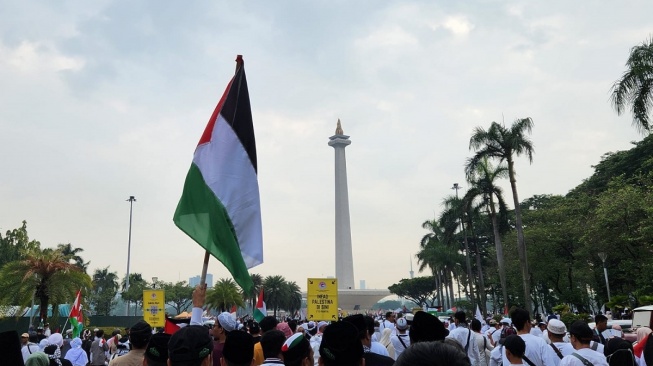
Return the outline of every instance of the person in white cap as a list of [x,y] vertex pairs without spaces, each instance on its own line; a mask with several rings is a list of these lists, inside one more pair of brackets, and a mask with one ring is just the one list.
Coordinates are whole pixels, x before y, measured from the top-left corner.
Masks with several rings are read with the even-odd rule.
[[410,340],[409,336],[407,332],[408,327],[408,323],[405,318],[401,318],[396,321],[396,335],[393,335],[390,340],[393,346],[394,346],[395,360],[399,357],[404,350],[410,346]]
[[564,341],[563,337],[564,337],[567,331],[566,326],[562,321],[555,319],[550,319],[547,325],[547,335],[550,341],[550,345],[560,360],[565,356],[572,354],[574,350],[573,346],[569,343]]

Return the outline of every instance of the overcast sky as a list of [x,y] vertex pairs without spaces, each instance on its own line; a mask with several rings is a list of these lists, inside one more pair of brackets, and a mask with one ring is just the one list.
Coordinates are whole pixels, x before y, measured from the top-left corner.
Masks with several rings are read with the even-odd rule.
[[[50,248],[61,242],[84,248],[83,257],[91,261],[90,270],[108,266],[122,278],[126,272],[130,195],[134,195],[131,271],[166,281],[185,280],[200,273],[204,250],[174,226],[172,219],[197,142],[235,67],[235,55],[244,55],[258,148],[258,167],[264,237],[264,263],[251,272],[285,276],[305,289],[307,277],[334,276],[334,151],[327,144],[339,117],[353,144],[346,148],[356,287],[363,278],[369,288],[384,288],[406,277],[424,231],[420,223],[437,216],[455,181],[465,188],[463,168],[473,127],[525,117],[533,117],[534,162],[517,159],[518,187],[521,200],[536,194],[565,194],[590,175],[603,153],[626,149],[642,137],[631,125],[631,115],[616,116],[609,103],[609,88],[621,74],[630,48],[650,37],[653,1],[634,1],[366,1],[0,1],[0,229],[3,233],[27,220],[30,237]],[[223,266],[213,258],[209,268],[215,279],[229,276]]]

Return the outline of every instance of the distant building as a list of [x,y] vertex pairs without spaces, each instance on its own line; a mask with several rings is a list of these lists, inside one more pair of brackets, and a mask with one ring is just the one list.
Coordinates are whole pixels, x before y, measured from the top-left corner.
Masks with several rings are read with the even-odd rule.
[[[198,275],[199,276],[190,277],[188,282],[190,287],[195,287],[200,284],[200,279],[202,278]],[[212,288],[213,286],[213,275],[209,273],[207,273],[206,278],[206,283],[208,288]]]
[[365,280],[360,280],[360,287],[358,287],[362,290],[365,290],[366,288],[366,284]]

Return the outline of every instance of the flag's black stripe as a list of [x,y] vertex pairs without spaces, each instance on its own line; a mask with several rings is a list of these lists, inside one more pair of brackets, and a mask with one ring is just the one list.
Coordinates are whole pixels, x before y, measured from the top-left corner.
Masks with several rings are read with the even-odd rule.
[[248,155],[252,165],[257,173],[257,160],[255,140],[251,110],[248,90],[244,67],[241,65],[235,75],[233,83],[221,111],[221,115],[231,126]]

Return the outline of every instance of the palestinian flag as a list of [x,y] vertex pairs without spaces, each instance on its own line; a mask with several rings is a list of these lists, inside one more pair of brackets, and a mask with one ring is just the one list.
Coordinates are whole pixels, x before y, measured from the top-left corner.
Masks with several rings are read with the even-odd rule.
[[72,306],[69,318],[70,323],[71,323],[73,338],[79,337],[83,329],[83,314],[81,310],[81,288],[77,293],[76,297]]
[[264,301],[264,291],[263,287],[261,287],[259,296],[257,300],[257,302],[256,309],[254,309],[253,316],[256,321],[260,323],[263,318],[268,315],[267,314],[266,305]]
[[189,236],[225,265],[245,293],[249,292],[253,284],[247,269],[263,263],[262,233],[259,191],[257,179],[257,159],[252,118],[247,84],[242,56],[238,55],[237,60],[237,67],[235,75],[228,85],[212,115],[196,148],[192,164],[186,177],[183,192],[173,218],[174,223]]

